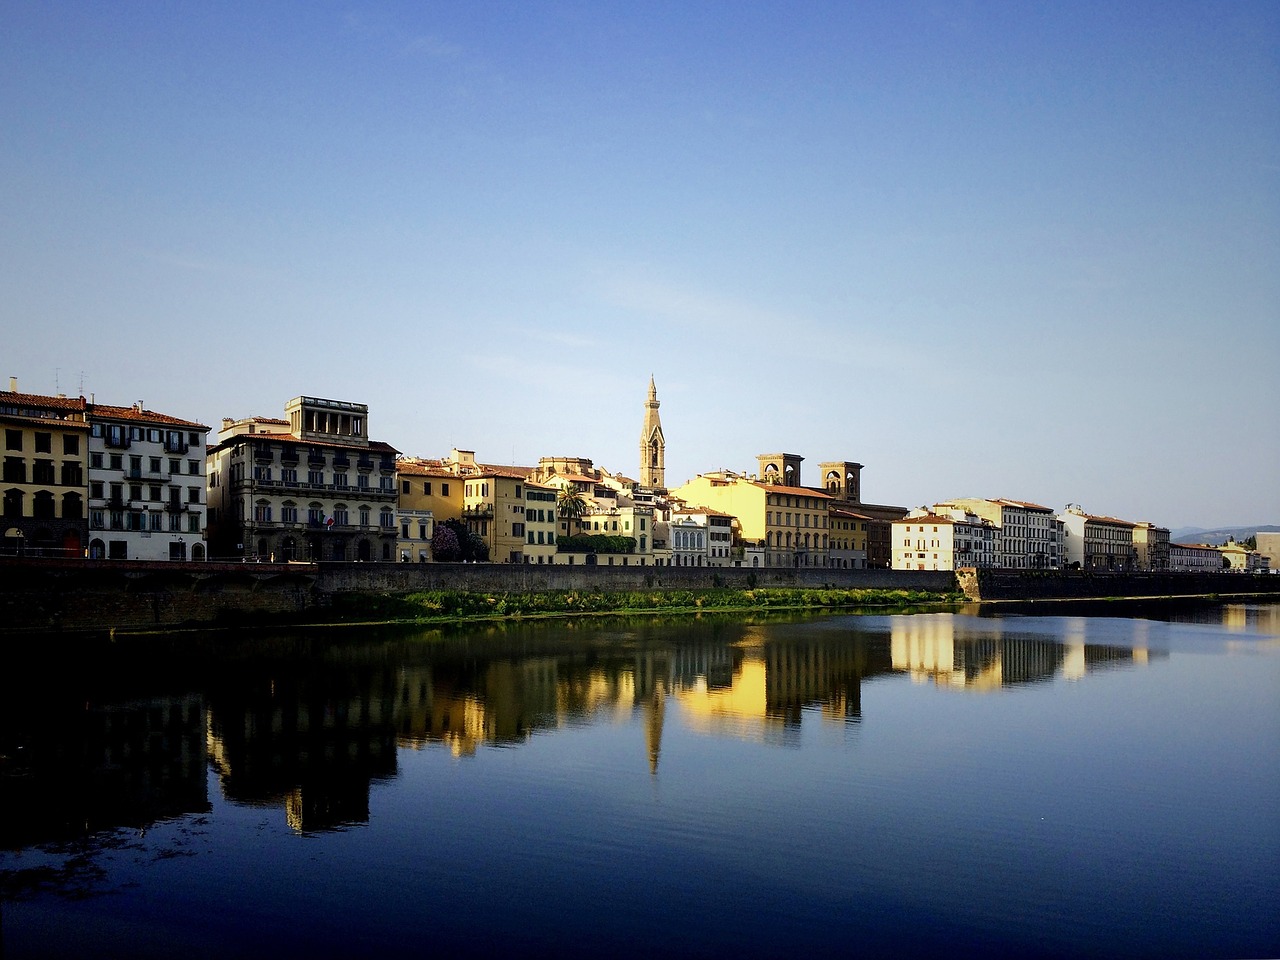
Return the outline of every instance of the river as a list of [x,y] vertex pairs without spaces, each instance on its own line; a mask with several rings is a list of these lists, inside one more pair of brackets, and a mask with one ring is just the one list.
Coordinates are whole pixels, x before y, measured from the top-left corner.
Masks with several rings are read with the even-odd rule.
[[0,853],[4,957],[351,957],[389,951],[457,956],[795,956],[1249,957],[1280,956],[1280,605],[1278,604],[1073,605],[898,614],[567,621],[439,631],[312,630],[275,634],[186,634],[109,642],[52,637],[8,649],[3,658],[3,842]]

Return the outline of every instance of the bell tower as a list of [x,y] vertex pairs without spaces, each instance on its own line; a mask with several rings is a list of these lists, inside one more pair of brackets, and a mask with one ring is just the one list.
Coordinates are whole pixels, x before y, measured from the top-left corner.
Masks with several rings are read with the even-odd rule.
[[660,404],[657,398],[655,382],[651,374],[640,441],[640,462],[639,483],[641,487],[656,490],[665,490],[665,440],[658,411]]

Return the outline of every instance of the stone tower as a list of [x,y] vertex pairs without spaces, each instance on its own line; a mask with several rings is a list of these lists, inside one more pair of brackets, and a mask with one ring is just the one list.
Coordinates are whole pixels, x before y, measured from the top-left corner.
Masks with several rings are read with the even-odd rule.
[[800,473],[800,465],[804,458],[799,455],[787,453],[775,453],[757,455],[759,479],[765,482],[797,487],[801,486]]
[[660,404],[657,398],[655,384],[651,374],[640,441],[640,462],[639,485],[644,488],[659,490],[665,490],[665,440],[658,411]]

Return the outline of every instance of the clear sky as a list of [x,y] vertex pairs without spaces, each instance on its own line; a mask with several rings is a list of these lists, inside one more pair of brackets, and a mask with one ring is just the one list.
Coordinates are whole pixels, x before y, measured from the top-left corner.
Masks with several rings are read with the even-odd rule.
[[820,460],[861,461],[865,500],[911,506],[957,496],[1004,496],[1175,526],[1280,523],[1280,3],[1264,2],[672,2],[341,2],[107,3],[7,0],[0,8],[0,360],[27,393],[80,392],[218,425],[222,417],[280,416],[289,397],[307,394],[369,403],[371,435],[416,456],[473,448],[482,462],[532,464],[542,455],[579,455],[634,477],[647,380],[656,376],[667,443],[667,484],[719,467],[753,471],[756,453],[786,451],[805,456],[804,482],[817,484]]

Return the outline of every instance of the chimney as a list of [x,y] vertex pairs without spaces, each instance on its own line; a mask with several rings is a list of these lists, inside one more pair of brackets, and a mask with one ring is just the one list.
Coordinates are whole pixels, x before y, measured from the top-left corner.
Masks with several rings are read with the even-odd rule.
[[15,393],[17,392],[17,381],[16,377],[11,376],[9,380],[9,391]]

